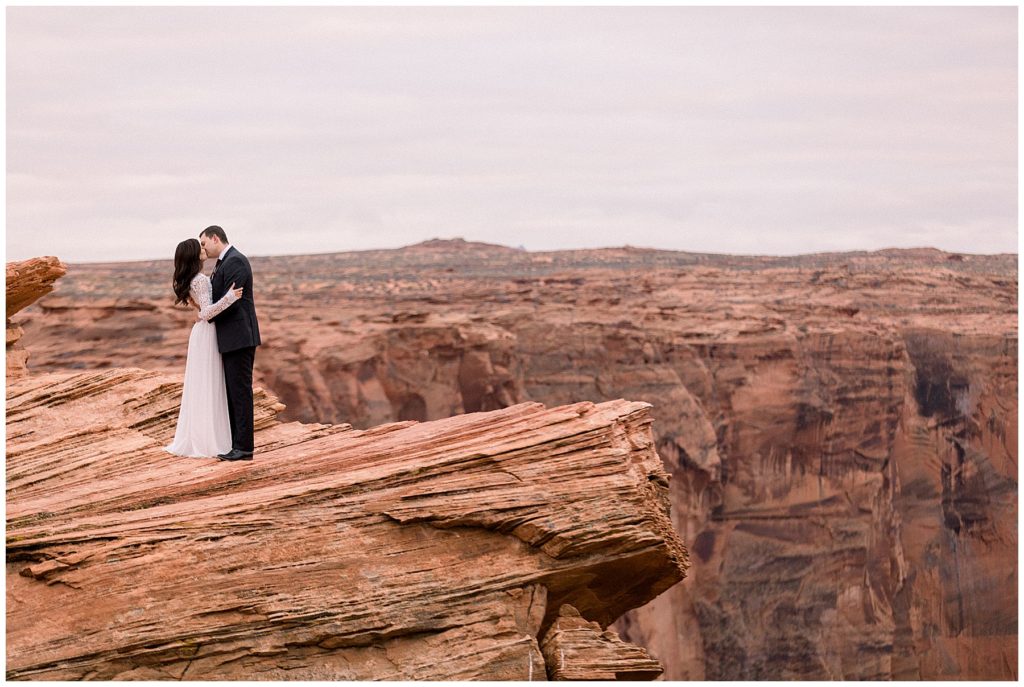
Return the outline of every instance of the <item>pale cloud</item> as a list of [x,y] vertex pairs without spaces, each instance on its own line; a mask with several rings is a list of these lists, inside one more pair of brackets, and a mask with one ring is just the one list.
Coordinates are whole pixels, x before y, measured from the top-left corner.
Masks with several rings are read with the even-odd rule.
[[457,236],[538,250],[631,245],[705,252],[783,253],[928,245],[959,252],[1017,251],[1017,9],[985,8],[137,8],[11,7],[7,16],[7,251],[12,260],[50,252],[70,261],[167,258],[176,242],[216,222],[251,255],[394,247],[438,236]]

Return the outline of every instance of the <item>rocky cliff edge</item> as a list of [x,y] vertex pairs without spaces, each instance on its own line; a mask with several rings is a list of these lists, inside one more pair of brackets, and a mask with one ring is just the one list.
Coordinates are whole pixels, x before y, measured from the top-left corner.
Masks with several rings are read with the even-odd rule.
[[[398,422],[358,431],[347,425],[281,423],[274,417],[284,407],[262,389],[256,393],[256,461],[242,464],[174,457],[161,448],[172,440],[181,392],[181,379],[136,368],[24,375],[7,378],[7,679],[567,679],[656,677],[661,668],[640,648],[623,642],[606,627],[627,610],[644,604],[684,578],[688,555],[669,519],[668,480],[652,441],[650,405],[622,400],[547,408],[535,402],[431,422]],[[8,305],[12,295],[12,270],[8,265]]]

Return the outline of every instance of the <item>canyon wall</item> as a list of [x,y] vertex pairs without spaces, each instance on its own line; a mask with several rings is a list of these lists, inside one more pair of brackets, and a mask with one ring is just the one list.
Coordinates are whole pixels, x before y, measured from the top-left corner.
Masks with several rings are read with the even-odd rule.
[[[618,619],[614,628],[665,664],[665,679],[1015,679],[1017,672],[1017,256],[966,256],[927,250],[753,258],[617,249],[540,254],[462,242],[430,242],[403,250],[254,259],[257,305],[266,344],[257,353],[257,378],[288,406],[281,417],[308,422],[346,422],[364,428],[391,421],[432,420],[534,400],[549,405],[628,398],[651,403],[656,448],[669,474],[673,524],[694,553],[688,581]],[[54,294],[20,316],[34,369],[53,370],[127,363],[181,375],[190,312],[170,307],[168,263],[73,266]]]

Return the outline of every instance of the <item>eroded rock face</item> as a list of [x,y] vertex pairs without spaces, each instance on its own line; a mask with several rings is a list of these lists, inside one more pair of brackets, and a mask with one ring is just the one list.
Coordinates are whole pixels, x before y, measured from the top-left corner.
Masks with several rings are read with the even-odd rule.
[[165,375],[133,368],[75,373],[40,373],[7,383],[7,679],[101,679],[543,679],[547,669],[537,640],[552,626],[558,606],[569,602],[603,626],[683,579],[687,555],[668,518],[668,480],[651,437],[649,405],[631,402],[583,403],[548,409],[535,402],[428,423],[401,422],[358,431],[347,425],[283,424],[274,418],[281,405],[264,391],[256,395],[256,461],[244,464],[174,457],[161,450],[173,437],[181,383]]
[[7,263],[6,270],[6,376],[20,376],[27,371],[28,352],[18,343],[24,333],[22,328],[12,323],[10,318],[45,295],[51,292],[55,281],[66,273],[66,266],[55,257],[42,257],[19,262]]
[[559,610],[558,616],[540,644],[548,667],[549,677],[553,680],[652,680],[662,674],[662,667],[641,648],[622,641],[614,631],[602,629],[598,623],[586,621],[572,605],[565,604]]
[[[1017,469],[1017,256],[952,255],[929,249],[753,259],[625,249],[532,253],[470,244],[436,243],[400,250],[254,260],[261,321],[268,333],[257,357],[257,377],[288,404],[285,418],[350,423],[359,428],[401,419],[429,420],[535,400],[549,405],[630,397],[652,403],[656,447],[669,473],[673,523],[695,553],[689,579],[614,624],[623,637],[647,648],[665,667],[665,679],[1013,679],[1017,673]],[[130,364],[181,374],[190,313],[169,308],[169,263],[77,267],[42,304],[19,316],[39,371],[103,365],[112,339]]]

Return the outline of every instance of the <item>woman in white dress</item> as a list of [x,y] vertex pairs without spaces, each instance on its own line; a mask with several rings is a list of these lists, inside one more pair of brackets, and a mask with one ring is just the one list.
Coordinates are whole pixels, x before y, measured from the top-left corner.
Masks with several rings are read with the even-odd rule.
[[232,450],[232,441],[222,359],[217,346],[216,326],[210,320],[240,298],[243,290],[233,285],[219,302],[212,304],[212,289],[210,279],[202,272],[203,262],[207,256],[198,239],[188,239],[178,244],[175,253],[173,287],[176,298],[175,304],[189,304],[198,309],[197,320],[192,329],[189,339],[182,397],[174,440],[165,450],[175,455],[189,457],[214,457]]

